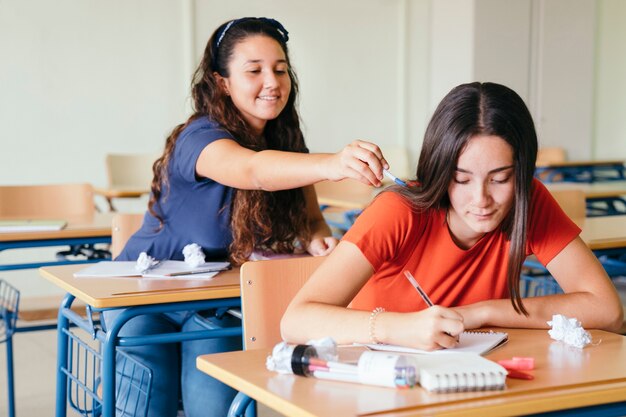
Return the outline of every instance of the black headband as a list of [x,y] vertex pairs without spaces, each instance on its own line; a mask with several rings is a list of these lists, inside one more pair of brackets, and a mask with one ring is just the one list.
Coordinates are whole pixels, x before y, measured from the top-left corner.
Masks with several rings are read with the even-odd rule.
[[285,43],[289,40],[288,32],[281,23],[276,20],[271,18],[259,17],[260,18],[252,17],[245,17],[243,18],[235,19],[227,23],[216,38],[215,49],[219,48],[220,44],[228,30],[233,26],[246,21],[254,20],[258,20],[262,22],[266,23],[274,27],[280,35]]

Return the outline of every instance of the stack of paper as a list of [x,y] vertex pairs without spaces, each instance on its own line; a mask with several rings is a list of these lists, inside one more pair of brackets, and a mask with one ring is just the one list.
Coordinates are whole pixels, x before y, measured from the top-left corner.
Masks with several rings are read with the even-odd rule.
[[74,273],[74,276],[78,278],[85,278],[94,277],[98,278],[107,277],[133,277],[156,278],[164,278],[168,279],[183,278],[205,279],[214,277],[218,272],[230,269],[230,263],[226,262],[211,262],[205,263],[193,268],[183,261],[177,261],[167,260],[159,263],[146,271],[137,271],[135,261],[104,261],[90,265]]

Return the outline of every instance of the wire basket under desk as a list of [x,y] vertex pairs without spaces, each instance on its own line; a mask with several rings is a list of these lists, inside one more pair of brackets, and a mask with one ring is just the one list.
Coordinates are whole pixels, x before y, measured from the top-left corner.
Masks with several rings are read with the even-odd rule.
[[[77,333],[82,330],[75,328],[71,330],[64,330],[68,337],[68,368],[61,371],[67,375],[68,405],[80,415],[87,417],[98,417],[101,413],[102,402],[101,393],[101,375],[102,357],[99,340],[88,342],[80,338]],[[122,351],[118,350],[116,354],[116,416],[131,417],[146,417],[153,375],[151,370],[136,358]]]

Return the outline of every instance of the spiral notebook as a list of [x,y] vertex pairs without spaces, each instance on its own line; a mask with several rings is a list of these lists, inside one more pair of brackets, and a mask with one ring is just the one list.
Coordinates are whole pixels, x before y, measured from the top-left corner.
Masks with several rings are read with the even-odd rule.
[[504,367],[477,354],[456,352],[445,355],[410,355],[415,361],[419,376],[419,383],[426,391],[439,393],[473,391],[500,390],[505,388],[507,371]]
[[439,354],[464,353],[472,353],[482,355],[487,353],[505,344],[508,340],[508,334],[504,332],[487,331],[483,332],[479,331],[465,331],[459,335],[459,342],[456,346],[452,348],[428,351],[407,347],[395,345],[381,344],[365,344],[369,349],[402,353]]

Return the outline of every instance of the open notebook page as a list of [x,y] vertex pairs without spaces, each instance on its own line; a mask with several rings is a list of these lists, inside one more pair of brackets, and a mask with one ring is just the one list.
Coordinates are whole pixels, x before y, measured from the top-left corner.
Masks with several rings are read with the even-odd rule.
[[380,344],[366,344],[364,345],[373,350],[388,351],[402,353],[440,354],[455,353],[461,352],[472,353],[482,355],[487,353],[500,346],[504,345],[508,340],[508,334],[503,332],[495,332],[465,331],[459,337],[459,341],[458,345],[452,348],[429,351],[422,350],[413,348],[394,345]]

